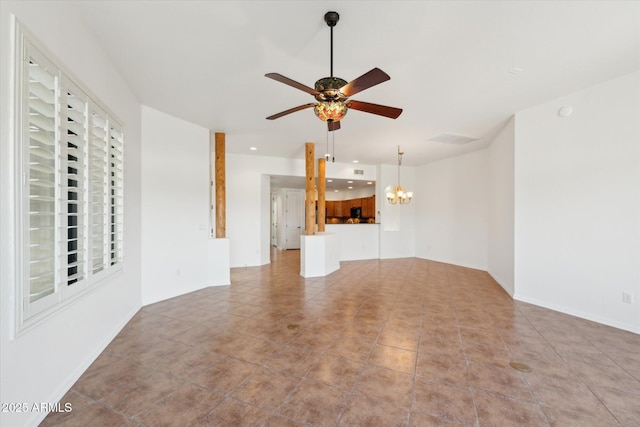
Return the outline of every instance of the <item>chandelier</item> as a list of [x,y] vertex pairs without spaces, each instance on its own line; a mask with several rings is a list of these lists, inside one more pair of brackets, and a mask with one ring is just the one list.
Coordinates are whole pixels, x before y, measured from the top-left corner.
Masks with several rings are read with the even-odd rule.
[[410,204],[413,194],[411,191],[406,191],[404,187],[400,183],[400,169],[402,158],[404,152],[401,152],[398,145],[398,180],[396,186],[389,186],[385,189],[387,201],[393,205],[398,204]]

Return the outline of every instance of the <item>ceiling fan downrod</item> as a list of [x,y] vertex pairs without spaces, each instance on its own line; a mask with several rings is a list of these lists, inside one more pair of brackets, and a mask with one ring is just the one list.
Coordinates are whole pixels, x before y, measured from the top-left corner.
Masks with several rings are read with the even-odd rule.
[[339,20],[339,14],[334,11],[330,11],[325,14],[324,19],[327,24],[330,28],[330,77],[333,77],[333,28]]

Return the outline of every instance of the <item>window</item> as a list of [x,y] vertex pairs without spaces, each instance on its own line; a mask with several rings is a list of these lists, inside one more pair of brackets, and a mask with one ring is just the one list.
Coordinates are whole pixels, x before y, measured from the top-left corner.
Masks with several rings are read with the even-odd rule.
[[88,90],[84,89],[18,25],[16,53],[16,139],[19,156],[17,171],[18,217],[17,248],[19,271],[16,291],[18,331],[25,329],[96,285],[103,278],[122,268],[123,260],[123,170],[124,136],[122,127]]

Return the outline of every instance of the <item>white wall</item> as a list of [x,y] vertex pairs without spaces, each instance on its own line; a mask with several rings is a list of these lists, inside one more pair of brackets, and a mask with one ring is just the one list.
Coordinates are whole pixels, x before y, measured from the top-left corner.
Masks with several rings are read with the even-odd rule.
[[416,213],[420,209],[416,206],[424,195],[421,190],[416,189],[415,168],[402,165],[401,174],[401,184],[408,191],[413,191],[414,195],[412,202],[407,205],[391,205],[386,200],[385,187],[398,185],[398,165],[380,165],[378,169],[380,178],[376,184],[377,191],[376,202],[376,212],[380,212],[376,219],[380,224],[380,259],[411,257],[415,256],[416,237],[415,233]]
[[[42,402],[56,403],[138,309],[141,305],[140,268],[140,133],[140,105],[91,34],[68,4],[56,2],[1,1],[0,6],[0,94],[1,109],[0,126],[1,137],[0,152],[0,203],[2,215],[0,224],[0,292],[2,296],[0,304],[0,393],[2,402],[24,402],[30,404]],[[14,234],[14,217],[15,195],[13,185],[13,161],[15,148],[11,136],[13,122],[11,115],[12,107],[11,56],[13,37],[10,14],[15,15],[70,72],[96,95],[125,125],[124,214],[125,222],[124,239],[125,249],[124,272],[101,283],[95,290],[75,301],[33,329],[14,339],[10,339],[14,314],[13,287],[16,282]],[[0,424],[4,426],[29,426],[38,424],[47,413],[4,413],[0,413]]]
[[[631,331],[640,332],[640,72],[636,72],[521,112],[516,114],[515,181],[515,298]],[[556,114],[562,106],[573,106],[573,115],[563,119]],[[633,304],[622,303],[622,292],[632,293],[636,299]]]
[[[376,181],[377,176],[377,168],[373,165],[333,162],[326,162],[325,178],[331,178],[348,179],[370,181]],[[356,170],[362,171],[362,174],[355,174]],[[316,176],[317,174],[317,167],[316,169]]]
[[488,207],[488,231],[487,270],[491,275],[510,295],[514,295],[514,158],[515,130],[514,119],[512,118],[487,149],[489,158]]
[[416,181],[420,188],[415,194],[418,213],[416,221],[416,257],[485,270],[487,269],[488,226],[489,168],[489,155],[486,149],[427,164],[418,168]]
[[224,255],[224,243],[210,238],[210,174],[211,158],[209,144],[209,130],[147,107],[142,106],[142,223],[142,303],[147,304],[173,297],[208,286],[229,284],[228,264]]
[[[298,160],[227,153],[226,160],[227,186],[226,190],[227,202],[227,223],[226,230],[230,243],[230,264],[231,268],[262,265],[270,262],[270,192],[269,175],[305,176],[304,160]],[[232,143],[232,137],[227,137],[227,143]]]

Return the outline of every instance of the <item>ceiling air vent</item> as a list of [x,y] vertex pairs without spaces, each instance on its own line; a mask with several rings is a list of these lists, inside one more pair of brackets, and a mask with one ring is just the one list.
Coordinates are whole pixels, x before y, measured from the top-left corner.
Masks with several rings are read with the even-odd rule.
[[364,171],[362,170],[354,169],[354,174],[357,175],[364,175]]
[[449,133],[443,133],[428,139],[430,141],[456,145],[460,145],[468,143],[473,141],[477,141],[479,139],[477,138],[460,135],[453,134]]

